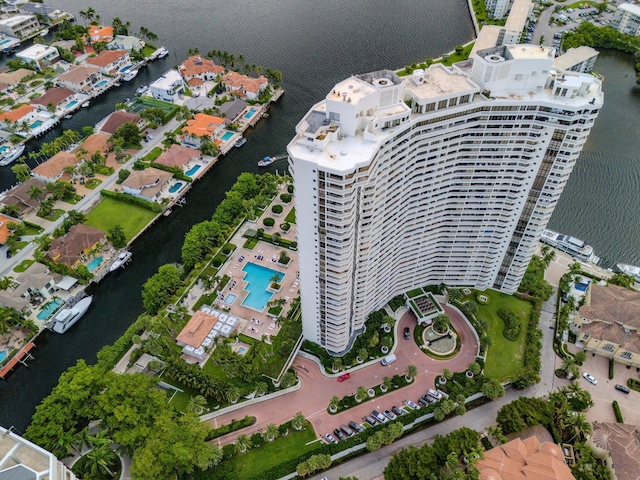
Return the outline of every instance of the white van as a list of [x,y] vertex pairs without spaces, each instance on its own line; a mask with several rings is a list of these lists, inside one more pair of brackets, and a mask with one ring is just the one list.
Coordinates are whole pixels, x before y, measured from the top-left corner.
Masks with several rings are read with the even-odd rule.
[[388,355],[382,359],[381,363],[384,367],[385,366],[389,365],[397,360],[397,357],[394,355],[396,354],[390,354]]

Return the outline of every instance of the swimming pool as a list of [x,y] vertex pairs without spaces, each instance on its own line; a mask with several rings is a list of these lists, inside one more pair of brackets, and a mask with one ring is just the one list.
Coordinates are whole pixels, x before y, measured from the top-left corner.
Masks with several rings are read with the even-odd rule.
[[131,69],[131,65],[128,65],[124,67],[119,71],[123,73]]
[[103,259],[100,255],[99,257],[95,257],[87,266],[87,268],[90,272],[94,270],[100,266],[103,261]]
[[4,152],[4,151],[8,149],[9,148],[5,145],[4,145],[0,147],[0,154]]
[[256,111],[254,108],[252,108],[243,116],[248,119],[252,117]]
[[222,141],[226,141],[233,137],[233,133],[231,132],[225,132],[223,136],[221,138]]
[[72,101],[65,105],[65,108],[71,108],[78,104],[79,103],[75,100]]
[[0,350],[0,362],[2,362],[7,356],[7,351],[5,350]]
[[245,266],[242,270],[245,272],[244,280],[248,283],[245,288],[249,293],[241,305],[263,313],[267,304],[270,300],[273,294],[267,290],[274,275],[278,276],[279,283],[285,275],[282,273],[272,269],[249,262]]
[[237,349],[236,353],[238,353],[240,355],[244,355],[247,351],[246,347],[242,346],[239,346]]
[[5,39],[0,42],[0,46],[4,45],[11,42],[13,40],[9,39]]
[[38,127],[44,122],[41,120],[37,120],[32,124],[31,123],[30,128],[33,129]]
[[191,176],[197,172],[200,168],[200,165],[196,165],[190,169],[186,172],[185,171],[185,175],[190,176]]
[[233,304],[237,297],[237,295],[235,294],[230,293],[228,294],[227,294],[223,302],[230,305]]
[[107,80],[103,80],[101,81],[95,86],[100,87],[101,87],[107,84]]
[[182,182],[177,182],[172,186],[170,187],[169,192],[170,193],[174,193],[178,191],[183,185]]
[[37,315],[37,319],[43,321],[49,318],[58,308],[62,304],[62,300],[58,298],[54,298],[54,299],[45,305],[42,309]]

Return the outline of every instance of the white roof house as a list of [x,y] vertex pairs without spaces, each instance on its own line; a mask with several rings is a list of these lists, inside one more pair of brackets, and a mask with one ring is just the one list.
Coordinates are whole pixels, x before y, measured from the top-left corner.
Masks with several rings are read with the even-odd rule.
[[16,54],[17,57],[28,63],[33,62],[36,68],[41,71],[45,69],[50,65],[60,60],[59,53],[55,47],[39,44],[35,44],[30,47]]
[[172,102],[176,99],[178,95],[184,91],[184,86],[183,79],[180,73],[175,70],[169,70],[158,79],[150,84],[150,92],[154,98],[166,101]]

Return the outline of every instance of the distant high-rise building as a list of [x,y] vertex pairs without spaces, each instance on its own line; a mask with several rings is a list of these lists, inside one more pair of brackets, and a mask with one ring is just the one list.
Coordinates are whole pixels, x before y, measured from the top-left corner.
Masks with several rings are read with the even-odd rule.
[[617,17],[619,21],[617,28],[621,33],[635,35],[640,35],[640,5],[630,4],[627,3],[617,6]]
[[486,7],[486,11],[489,17],[498,19],[503,18],[506,16],[509,5],[509,0],[487,0],[485,3]]
[[364,326],[368,313],[382,307],[390,298],[417,286],[442,283],[483,289],[492,287],[510,294],[516,290],[603,103],[600,80],[588,74],[553,69],[554,48],[528,45],[506,45],[478,51],[475,58],[448,68],[438,63],[403,78],[388,70],[353,76],[336,84],[323,101],[313,106],[296,127],[296,135],[287,147],[295,185],[304,337],[335,353],[344,352]]

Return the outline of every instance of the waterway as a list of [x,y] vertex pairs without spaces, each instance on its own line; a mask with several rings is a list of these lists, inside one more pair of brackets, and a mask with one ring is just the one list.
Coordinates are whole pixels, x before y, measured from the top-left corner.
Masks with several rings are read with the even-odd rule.
[[[46,333],[39,342],[28,368],[19,367],[6,382],[0,382],[0,424],[24,431],[36,407],[57,383],[58,376],[78,359],[94,362],[99,348],[116,340],[142,311],[141,286],[162,264],[179,261],[182,239],[192,224],[208,218],[241,171],[257,172],[256,161],[264,156],[283,153],[301,116],[338,81],[352,74],[384,68],[395,68],[441,54],[472,39],[473,29],[465,0],[399,0],[395,2],[373,2],[369,0],[351,0],[347,2],[288,1],[284,0],[225,2],[218,0],[182,0],[178,8],[172,0],[111,1],[93,5],[106,23],[116,16],[133,24],[133,32],[144,26],[161,36],[159,42],[170,50],[169,56],[142,69],[135,80],[109,92],[41,139],[48,142],[67,127],[78,130],[85,125],[94,125],[126,97],[134,97],[136,87],[150,82],[181,61],[189,48],[225,50],[245,56],[248,62],[283,71],[285,95],[272,109],[271,116],[246,133],[249,142],[225,157],[188,193],[186,206],[161,219],[132,246],[133,260],[125,269],[107,276],[93,292],[95,302],[82,321],[62,337]],[[637,142],[640,113],[640,90],[634,83],[631,57],[613,52],[604,52],[596,68],[607,76],[605,106],[551,221],[550,227],[588,240],[603,258],[640,264],[640,247],[638,243],[639,190]],[[48,3],[76,15],[92,3],[86,0],[59,0]],[[16,181],[9,169],[0,169],[0,192]],[[268,172],[287,168],[284,159],[267,168]],[[27,150],[39,148],[37,142]]]

